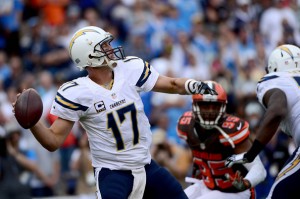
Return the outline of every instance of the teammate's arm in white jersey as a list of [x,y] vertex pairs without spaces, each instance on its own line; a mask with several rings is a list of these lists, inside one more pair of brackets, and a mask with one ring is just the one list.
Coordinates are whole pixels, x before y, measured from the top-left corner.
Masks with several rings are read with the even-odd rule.
[[266,108],[266,111],[262,119],[261,124],[256,134],[256,138],[253,143],[252,147],[250,148],[248,152],[242,155],[232,156],[227,159],[226,165],[230,167],[231,166],[236,163],[241,163],[252,162],[255,158],[265,146],[272,138],[277,131],[281,121],[286,115],[288,111],[287,103],[287,99],[285,94],[281,89],[273,88],[265,93],[262,100],[263,104]]
[[287,111],[287,99],[285,93],[279,89],[272,89],[267,92],[264,96],[263,101],[264,105],[267,109],[262,120],[262,123],[259,128],[257,133],[256,138],[259,141],[264,145],[268,143],[276,132],[279,125],[284,116],[286,115]]
[[256,138],[250,150],[245,154],[245,158],[251,163],[254,159],[264,147],[272,138],[277,131],[278,128],[282,120],[286,115],[288,110],[287,103],[287,99],[285,94],[282,90],[275,88],[266,92],[266,93],[263,98],[263,103],[266,108],[266,111],[263,117],[260,125],[256,135]]
[[[298,67],[300,60],[300,48],[294,45],[288,44],[284,44],[274,49],[269,56],[268,61],[266,68],[267,74],[258,82],[257,89],[257,96],[260,102],[267,109],[263,117],[260,125],[258,129],[256,138],[252,146],[248,152],[244,154],[240,154],[227,158],[226,165],[230,167],[234,164],[241,163],[252,162],[254,159],[272,138],[276,132],[279,126],[282,121],[286,116],[289,111],[287,96],[286,91],[293,90],[290,86],[285,88],[286,82],[290,82],[284,78],[292,76],[286,74],[296,73],[300,72]],[[297,76],[292,78],[299,84]],[[267,84],[266,81],[270,81]]]

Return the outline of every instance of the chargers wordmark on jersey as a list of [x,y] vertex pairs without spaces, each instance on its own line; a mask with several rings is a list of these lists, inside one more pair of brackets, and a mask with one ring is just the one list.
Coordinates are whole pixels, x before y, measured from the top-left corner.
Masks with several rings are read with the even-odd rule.
[[111,110],[112,109],[125,103],[127,102],[125,101],[127,100],[123,99],[110,105]]

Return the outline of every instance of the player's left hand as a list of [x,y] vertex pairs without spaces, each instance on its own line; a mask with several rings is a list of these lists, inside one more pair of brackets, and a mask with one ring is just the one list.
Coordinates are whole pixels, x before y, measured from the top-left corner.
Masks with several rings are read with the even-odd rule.
[[247,189],[251,188],[251,186],[250,182],[246,179],[244,179],[241,175],[240,171],[236,171],[235,176],[233,177],[228,174],[225,175],[227,179],[231,181],[233,186],[240,191],[243,191]]
[[200,82],[196,82],[196,86],[195,84],[196,89],[196,93],[198,93],[202,95],[204,94],[217,95],[219,94],[213,89],[209,87],[206,83],[202,82],[198,81]]
[[225,162],[225,166],[228,167],[232,167],[233,164],[241,164],[248,163],[248,160],[244,157],[245,153],[240,153],[242,154],[235,154],[228,157]]

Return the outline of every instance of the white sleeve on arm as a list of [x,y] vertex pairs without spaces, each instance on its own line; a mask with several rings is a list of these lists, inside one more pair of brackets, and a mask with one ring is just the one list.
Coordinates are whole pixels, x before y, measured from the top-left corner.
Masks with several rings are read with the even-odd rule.
[[126,78],[133,84],[134,84],[138,92],[142,91],[147,92],[151,91],[153,88],[159,76],[159,74],[155,69],[155,68],[151,66],[148,62],[136,57],[137,58],[133,58],[130,62],[125,62],[127,63],[122,66],[125,66],[119,69],[123,70],[122,72],[126,74]]
[[54,100],[51,108],[50,113],[64,119],[75,122],[79,120],[82,115],[89,109],[89,107],[93,105],[92,98],[91,93],[87,86],[85,86],[80,82],[71,81],[66,83],[62,86],[58,90]]
[[253,162],[244,164],[244,165],[248,170],[248,172],[244,179],[246,179],[251,183],[251,187],[254,187],[264,180],[266,177],[267,173],[261,160],[259,156],[257,156],[254,160]]

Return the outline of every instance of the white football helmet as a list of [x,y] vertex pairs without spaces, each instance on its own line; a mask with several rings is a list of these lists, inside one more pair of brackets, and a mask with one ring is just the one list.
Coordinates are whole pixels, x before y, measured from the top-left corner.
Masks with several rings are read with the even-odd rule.
[[104,43],[109,44],[114,38],[110,33],[106,32],[102,29],[94,26],[88,26],[78,30],[72,37],[69,46],[69,53],[71,58],[76,65],[78,67],[82,70],[87,66],[93,67],[97,67],[108,66],[112,68],[116,67],[116,60],[120,60],[125,58],[124,52],[122,47],[120,46],[116,48],[104,49],[103,46]]
[[287,70],[300,68],[300,48],[296,46],[290,44],[286,44],[278,47],[272,51],[269,57],[268,61],[268,65],[266,68],[266,72],[269,73],[283,71]]

